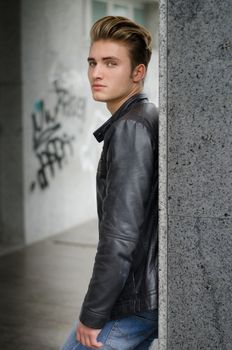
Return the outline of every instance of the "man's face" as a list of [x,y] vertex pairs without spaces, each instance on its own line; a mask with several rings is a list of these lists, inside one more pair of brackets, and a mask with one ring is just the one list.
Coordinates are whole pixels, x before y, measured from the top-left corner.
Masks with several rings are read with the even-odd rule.
[[111,113],[113,113],[131,96],[140,91],[140,84],[134,81],[131,69],[131,64],[128,49],[123,43],[115,41],[105,40],[100,40],[93,43],[90,49],[88,61],[89,63],[88,76],[91,86],[93,97],[96,101],[106,102],[107,106]]

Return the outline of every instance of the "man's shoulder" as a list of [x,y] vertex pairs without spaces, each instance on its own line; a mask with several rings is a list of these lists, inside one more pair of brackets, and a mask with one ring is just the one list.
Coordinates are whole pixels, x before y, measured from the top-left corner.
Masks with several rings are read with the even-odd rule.
[[[110,127],[107,131],[104,139],[106,145],[113,139],[117,140],[121,137],[122,138],[130,136],[135,134],[147,132],[153,137],[158,135],[158,110],[154,103],[147,100],[137,103],[133,104],[121,117],[114,121]],[[137,126],[135,129],[135,125]]]
[[154,103],[153,103],[149,101],[143,101],[132,106],[128,112],[118,121],[120,122],[132,120],[136,123],[140,123],[150,128],[157,128],[158,126],[158,117],[159,115],[158,110]]
[[147,101],[142,103],[138,103],[132,106],[123,116],[113,123],[111,127],[107,133],[107,139],[112,141],[112,139],[118,142],[118,140],[126,138],[129,140],[139,135],[142,137],[148,136],[154,138],[158,133],[158,111],[156,107],[153,103]]

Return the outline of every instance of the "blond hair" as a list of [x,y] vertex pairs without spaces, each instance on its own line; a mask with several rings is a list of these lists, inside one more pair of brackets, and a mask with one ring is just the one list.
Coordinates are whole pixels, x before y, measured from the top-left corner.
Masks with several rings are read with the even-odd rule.
[[91,44],[97,41],[102,40],[108,40],[119,41],[124,43],[128,46],[132,69],[132,70],[138,65],[143,63],[147,69],[151,57],[152,51],[152,39],[150,34],[148,30],[144,27],[125,17],[119,16],[107,16],[102,18],[95,22],[91,29],[90,34]]

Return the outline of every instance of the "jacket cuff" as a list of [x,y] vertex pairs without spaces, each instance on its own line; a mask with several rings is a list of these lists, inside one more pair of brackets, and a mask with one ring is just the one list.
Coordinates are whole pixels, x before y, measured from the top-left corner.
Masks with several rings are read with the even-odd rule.
[[81,311],[79,318],[81,322],[81,323],[90,328],[97,329],[102,329],[108,320],[105,316],[97,314],[96,313],[91,311],[88,309],[86,309],[82,308]]

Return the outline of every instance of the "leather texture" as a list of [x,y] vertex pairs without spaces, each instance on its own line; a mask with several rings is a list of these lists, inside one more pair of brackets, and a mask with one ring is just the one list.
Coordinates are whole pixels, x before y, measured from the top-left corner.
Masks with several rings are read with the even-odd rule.
[[128,99],[111,118],[98,129],[94,134],[99,142],[104,141],[103,148],[97,171],[97,203],[99,223],[99,241],[91,280],[81,309],[80,321],[87,326],[100,329],[109,320],[120,318],[140,311],[156,309],[158,304],[158,112],[154,104],[150,103],[145,94],[137,94]]

